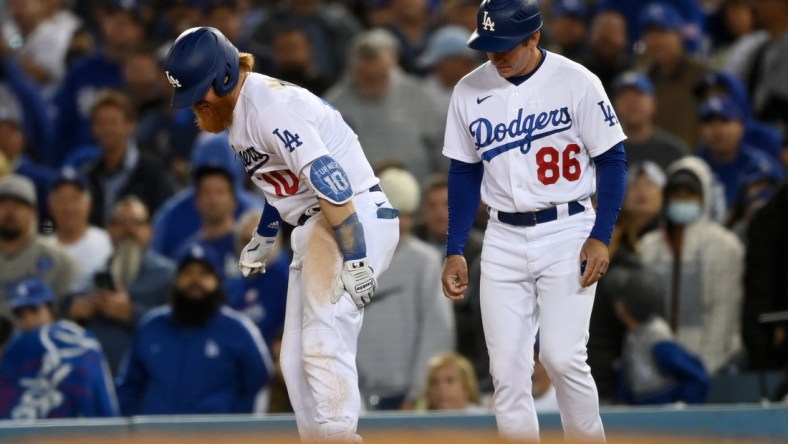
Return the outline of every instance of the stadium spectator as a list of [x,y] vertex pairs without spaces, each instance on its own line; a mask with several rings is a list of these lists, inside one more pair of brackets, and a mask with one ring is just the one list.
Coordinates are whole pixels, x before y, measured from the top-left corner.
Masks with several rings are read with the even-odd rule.
[[675,9],[666,3],[654,3],[643,9],[640,20],[645,48],[646,69],[655,87],[655,96],[658,105],[654,121],[657,126],[679,137],[693,149],[697,146],[699,130],[697,120],[686,117],[686,111],[694,109],[693,90],[707,70],[704,65],[692,59],[684,47],[685,38],[683,32],[685,21]]
[[675,136],[654,125],[654,118],[658,105],[654,97],[655,91],[652,83],[645,75],[631,71],[622,74],[613,82],[611,99],[621,125],[627,136],[626,149],[627,161],[630,165],[646,161],[653,161],[660,167],[664,169],[673,162],[686,155],[690,152],[685,142]]
[[788,114],[785,110],[788,105],[788,91],[785,80],[788,76],[788,66],[784,63],[785,55],[788,50],[788,2],[781,0],[757,0],[755,4],[756,16],[763,29],[741,39],[741,45],[732,51],[726,70],[736,72],[745,84],[752,102],[752,108],[757,118],[780,127],[784,136],[788,130]]
[[697,404],[704,401],[709,385],[709,377],[700,359],[678,344],[668,325],[662,316],[663,304],[663,292],[661,278],[653,272],[642,272],[636,276],[628,276],[616,296],[615,309],[619,318],[626,326],[628,331],[622,353],[619,392],[621,400],[626,403],[635,405],[676,403]]
[[54,165],[52,151],[53,125],[49,104],[43,96],[37,85],[26,75],[17,61],[11,56],[4,40],[0,38],[0,87],[3,91],[3,95],[0,99],[0,104],[6,104],[15,103],[20,112],[20,127],[24,134],[27,144],[26,148],[33,158],[47,165]]
[[587,45],[588,23],[589,12],[584,0],[557,0],[553,3],[552,14],[549,22],[550,38],[555,47],[547,48],[574,61],[580,62],[585,54]]
[[69,254],[79,266],[73,287],[75,291],[89,291],[92,287],[94,274],[103,268],[113,252],[112,243],[107,232],[103,229],[90,225],[89,220],[92,198],[86,180],[71,169],[64,169],[59,177],[54,182],[49,192],[49,205],[54,223],[54,235],[48,238],[54,245],[61,248]]
[[700,103],[715,95],[726,95],[736,102],[739,108],[744,114],[745,131],[743,137],[743,143],[761,150],[781,161],[782,136],[778,130],[773,126],[758,120],[753,116],[748,95],[744,85],[735,75],[725,72],[709,71],[701,80],[694,90],[696,100]]
[[234,229],[236,221],[235,214],[237,203],[234,187],[235,182],[230,172],[221,167],[204,166],[195,170],[194,176],[195,202],[200,219],[200,226],[199,231],[185,241],[176,251],[176,256],[180,256],[186,250],[196,243],[209,247],[218,254],[221,259],[222,266],[218,271],[226,284],[228,278],[236,278],[241,276],[237,263],[238,259]]
[[658,228],[664,201],[663,190],[666,180],[664,172],[656,163],[647,160],[641,163],[634,163],[630,164],[628,175],[628,184],[622,209],[628,212],[626,216],[629,220],[628,227],[632,230],[632,234],[638,239],[648,232]]
[[[441,256],[429,245],[411,234],[420,199],[420,190],[416,178],[403,169],[389,168],[379,174],[381,186],[395,210],[399,211],[400,225],[399,242],[387,271],[380,276],[373,301],[365,310],[365,321],[358,339],[357,361],[360,391],[368,409],[373,410],[413,409],[423,391],[429,358],[439,353],[454,349],[455,336],[454,319],[451,302],[442,295],[440,272]],[[377,211],[393,211],[383,208]]]
[[476,24],[479,2],[474,0],[445,0],[440,2],[439,10],[437,11],[438,23],[444,26],[459,26],[465,29],[468,33],[472,33],[476,28]]
[[[230,278],[224,285],[228,292],[228,306],[244,314],[257,326],[267,345],[273,349],[273,342],[278,336],[281,341],[281,334],[284,324],[289,278],[289,267],[292,257],[292,252],[289,246],[289,240],[288,227],[284,227],[280,230],[282,234],[275,247],[278,250],[271,254],[271,259],[266,265],[265,273],[258,273],[245,278],[239,274],[235,277]],[[237,268],[237,259],[252,236],[253,232],[258,226],[262,211],[257,208],[251,208],[240,217],[235,227],[235,254],[232,265]]]
[[[589,325],[590,337],[587,346],[587,362],[591,369],[592,375],[596,384],[601,405],[618,403],[618,371],[626,329],[624,324],[617,317],[613,303],[621,293],[626,282],[631,279],[637,279],[645,270],[638,254],[638,239],[633,217],[625,208],[620,214],[615,226],[609,247],[611,259],[605,278],[599,281]],[[657,191],[661,194],[661,188]]]
[[94,198],[90,220],[93,225],[104,227],[115,203],[124,196],[134,195],[141,199],[150,212],[155,212],[162,203],[173,194],[174,189],[169,177],[159,161],[141,151],[132,137],[136,127],[134,112],[128,96],[118,91],[105,90],[96,97],[90,116],[92,129],[98,148],[98,156],[81,167],[88,179]]
[[611,10],[605,10],[596,14],[592,19],[588,38],[589,42],[588,49],[583,59],[582,64],[599,77],[606,91],[610,91],[613,80],[632,66],[632,57],[630,41],[627,36],[627,24],[624,17],[618,12]]
[[671,165],[667,172],[664,209],[665,218],[663,227],[644,236],[641,242],[641,257],[645,267],[658,273],[663,282],[666,319],[680,344],[690,352],[699,356],[709,374],[714,375],[737,358],[740,350],[740,319],[742,296],[743,246],[736,236],[719,224],[710,220],[712,185],[712,173],[704,161],[696,157],[686,157]]
[[175,268],[173,263],[150,250],[148,244],[151,234],[148,212],[143,203],[136,198],[130,197],[119,201],[114,208],[107,229],[112,242],[114,253],[111,259],[99,273],[93,275],[93,284],[89,292],[67,298],[62,311],[68,318],[81,324],[93,332],[104,348],[111,371],[116,375],[122,358],[130,342],[134,325],[147,311],[165,302],[165,296]]
[[62,5],[57,2],[51,2],[43,0],[10,0],[8,3],[14,24],[3,29],[3,34],[11,40],[16,40],[22,43],[15,51],[15,56],[29,77],[39,85],[46,96],[50,96],[65,74],[65,58],[72,35],[79,26],[79,20],[75,15],[60,14]]
[[71,290],[77,271],[78,266],[64,250],[50,244],[43,236],[36,233],[36,197],[34,185],[29,179],[18,175],[8,175],[0,179],[0,316],[10,314],[7,295],[7,286],[27,277],[37,277],[49,285],[59,300],[65,297]]
[[313,49],[307,33],[304,29],[297,26],[280,25],[274,35],[272,45],[273,57],[273,75],[282,80],[304,87],[314,94],[320,96],[332,86],[332,81],[318,70],[314,63]]
[[431,96],[426,93],[418,80],[399,69],[396,62],[398,55],[396,40],[386,31],[379,29],[360,34],[350,49],[350,60],[349,75],[326,93],[325,98],[340,111],[357,134],[371,165],[390,159],[401,161],[414,176],[423,178],[432,173],[446,170],[449,166],[441,155],[442,143],[446,112],[441,112]]
[[448,110],[452,91],[459,80],[478,66],[481,62],[476,51],[470,49],[466,43],[472,33],[459,26],[446,26],[436,30],[431,36],[424,51],[416,61],[418,67],[428,73],[424,81],[424,85],[428,94],[432,95],[437,106],[442,113],[446,114]]
[[759,321],[759,316],[765,313],[776,312],[788,310],[788,228],[788,182],[784,182],[768,202],[754,216],[749,225],[747,232],[747,247],[745,259],[744,294],[742,325],[742,334],[747,351],[750,368],[757,370],[778,370],[788,367],[788,329],[785,323],[776,323],[764,324]]
[[57,149],[52,151],[54,158],[49,160],[51,166],[60,166],[69,154],[79,147],[92,143],[93,139],[90,122],[93,107],[98,91],[105,88],[121,88],[125,86],[122,69],[125,59],[140,45],[144,38],[141,11],[135,1],[112,0],[106,3],[99,15],[102,40],[103,44],[97,52],[75,63],[68,71],[53,99],[57,112],[55,123],[54,143]]
[[643,38],[649,26],[638,20],[645,10],[654,6],[669,8],[681,19],[682,25],[679,30],[686,41],[685,45],[690,52],[697,53],[703,50],[703,34],[705,19],[704,12],[698,0],[668,0],[646,1],[616,0],[599,0],[596,7],[600,10],[616,10],[624,16],[628,26],[629,40],[633,42]]
[[709,60],[711,65],[718,68],[722,68],[726,62],[732,47],[743,37],[755,32],[758,25],[756,18],[754,1],[746,0],[722,0],[717,2],[719,5],[715,11],[706,18],[706,33],[711,41]]
[[698,112],[698,119],[701,123],[701,137],[702,143],[698,155],[707,162],[713,172],[724,188],[726,207],[729,211],[733,208],[737,199],[742,193],[745,183],[749,176],[759,172],[771,175],[779,182],[784,175],[783,167],[777,160],[760,150],[743,144],[745,127],[745,114],[737,102],[728,96],[712,96],[702,103]]
[[[489,361],[483,336],[478,334],[481,330],[481,317],[478,287],[473,283],[462,300],[453,302],[456,331],[456,351],[471,361],[477,374],[484,379],[479,383],[486,389]],[[436,249],[441,256],[445,256],[448,225],[448,174],[440,173],[431,177],[424,189],[421,207],[420,224],[415,227],[413,232],[416,236]],[[464,255],[469,266],[469,283],[479,282],[481,252],[483,233],[476,228],[472,228],[467,239]]]
[[434,356],[429,360],[427,370],[426,387],[418,403],[418,410],[443,411],[482,411],[480,395],[476,377],[473,367],[467,359],[456,353],[450,352]]
[[45,283],[38,279],[28,278],[14,285],[10,291],[10,305],[21,332],[12,339],[7,348],[0,365],[0,418],[26,422],[48,418],[98,417],[118,416],[119,411],[113,385],[99,344],[91,333],[68,321],[57,321],[54,308],[55,296]]
[[388,6],[390,13],[390,20],[385,26],[397,40],[399,52],[399,65],[405,71],[412,74],[420,74],[416,62],[420,54],[424,51],[431,33],[431,20],[428,0],[388,0]]
[[270,46],[273,41],[273,37],[278,25],[285,23],[297,25],[307,33],[312,51],[313,62],[319,73],[332,81],[337,80],[344,71],[347,58],[347,50],[351,41],[362,29],[358,21],[340,4],[321,0],[293,0],[286,3],[278,3],[270,7],[252,35],[252,41],[263,46],[259,52],[264,53],[263,49]]
[[218,271],[221,264],[216,253],[207,248],[196,246],[180,258],[169,305],[153,310],[139,322],[117,381],[117,391],[123,415],[249,413],[253,412],[257,395],[263,388],[273,370],[273,363],[268,350],[255,326],[245,317],[223,305],[225,298]]
[[41,220],[43,221],[49,218],[49,210],[46,205],[48,192],[53,180],[57,177],[57,173],[48,167],[33,160],[27,153],[28,141],[24,132],[23,113],[19,101],[14,97],[6,86],[0,84],[0,151],[9,163],[15,173],[26,177],[32,181],[36,190],[37,210]]
[[[200,228],[200,216],[197,210],[195,187],[191,185],[168,199],[154,215],[153,226],[153,237],[151,241],[151,249],[169,258],[175,258],[176,249],[180,246],[190,237],[197,234]],[[247,177],[242,163],[231,148],[226,134],[207,138],[196,145],[191,156],[191,170],[194,174],[203,167],[222,168],[229,172],[233,176],[237,203],[235,218],[250,208],[263,208],[264,201],[261,197],[244,189],[243,184]]]

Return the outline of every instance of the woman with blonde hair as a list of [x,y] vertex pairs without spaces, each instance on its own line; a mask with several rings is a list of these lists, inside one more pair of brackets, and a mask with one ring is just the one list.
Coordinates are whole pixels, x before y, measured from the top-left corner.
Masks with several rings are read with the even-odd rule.
[[432,357],[429,362],[425,390],[417,404],[417,410],[475,410],[480,409],[480,395],[475,372],[470,362],[464,357],[454,352],[447,352]]

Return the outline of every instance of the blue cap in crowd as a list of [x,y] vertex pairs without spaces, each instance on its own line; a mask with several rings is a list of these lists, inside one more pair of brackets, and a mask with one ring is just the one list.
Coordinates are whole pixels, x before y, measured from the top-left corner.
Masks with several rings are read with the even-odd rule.
[[141,22],[143,18],[142,6],[138,0],[108,0],[105,7],[107,11],[114,12],[126,12],[136,20]]
[[626,88],[630,88],[638,90],[638,91],[652,95],[654,94],[654,88],[652,83],[648,77],[644,74],[632,71],[628,71],[618,76],[614,81],[612,87],[613,95],[617,94]]
[[702,122],[714,118],[720,118],[727,121],[736,120],[743,121],[745,117],[743,111],[738,103],[728,96],[722,95],[712,96],[702,103],[699,109],[699,117]]
[[89,185],[86,178],[80,174],[72,167],[66,167],[61,170],[59,176],[51,183],[50,192],[65,184],[71,184],[83,191],[89,191]]
[[443,60],[450,57],[462,56],[471,58],[475,56],[476,52],[469,48],[466,43],[471,33],[464,28],[459,26],[446,26],[437,30],[428,40],[425,50],[422,55],[418,58],[417,63],[421,68],[431,68]]
[[588,18],[588,9],[583,1],[579,0],[559,0],[554,4],[552,12],[553,17],[568,16],[575,17],[585,22]]
[[672,5],[665,3],[652,3],[643,10],[640,15],[640,26],[643,31],[649,28],[654,27],[666,30],[677,31],[681,31],[684,25],[684,20],[678,11]]
[[38,278],[27,278],[14,284],[9,293],[9,304],[12,311],[20,308],[40,306],[55,301],[55,297],[48,285]]
[[180,253],[177,260],[178,266],[178,271],[180,271],[187,265],[191,263],[198,262],[203,264],[209,268],[216,276],[222,276],[223,263],[219,254],[211,247],[199,243],[195,243]]

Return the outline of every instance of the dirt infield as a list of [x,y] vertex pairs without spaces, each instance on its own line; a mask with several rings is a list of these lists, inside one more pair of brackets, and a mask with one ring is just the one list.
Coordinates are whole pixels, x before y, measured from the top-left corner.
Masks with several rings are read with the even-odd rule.
[[[242,435],[204,436],[192,436],[184,434],[176,436],[149,436],[114,438],[78,438],[48,440],[44,441],[36,440],[36,444],[203,444],[300,444],[299,440],[293,435],[267,435],[262,436]],[[379,432],[364,434],[364,444],[482,444],[511,442],[499,440],[496,435],[488,433],[458,432],[436,432],[418,433]],[[768,441],[677,437],[626,436],[620,435],[608,437],[608,444],[697,444],[740,443],[764,444]],[[565,444],[561,435],[546,435],[541,444]]]

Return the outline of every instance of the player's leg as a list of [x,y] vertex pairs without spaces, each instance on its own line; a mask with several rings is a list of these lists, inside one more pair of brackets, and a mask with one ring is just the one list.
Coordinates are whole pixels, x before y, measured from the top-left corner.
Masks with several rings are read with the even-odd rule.
[[504,437],[518,440],[539,441],[539,429],[531,391],[531,377],[533,370],[533,351],[537,314],[534,289],[527,259],[523,229],[507,226],[491,219],[486,230],[481,263],[480,302],[485,338],[490,358],[490,369],[495,390],[494,397],[494,408],[499,433]]
[[[322,217],[316,217],[307,224],[313,227],[308,240],[302,276],[304,302],[302,341],[302,353],[305,371],[315,402],[315,416],[317,438],[350,441],[354,439],[361,405],[356,364],[357,339],[361,328],[364,311],[358,309],[349,294],[344,294],[336,304],[330,303],[330,293],[341,263],[341,258],[333,233]],[[398,239],[398,220],[377,219],[374,212],[367,211],[365,199],[357,196],[354,200],[360,220],[365,228],[368,259],[376,274],[384,271],[388,266]]]
[[546,239],[553,239],[537,247],[541,251],[537,283],[540,331],[540,359],[547,371],[555,387],[565,435],[567,439],[603,442],[605,437],[599,413],[598,394],[586,360],[589,322],[593,304],[596,285],[586,288],[580,287],[579,253],[593,223],[593,216],[582,216],[570,222],[571,218],[544,225],[547,230],[539,234]]
[[[302,322],[303,312],[301,280],[303,263],[303,257],[298,249],[294,248],[294,258],[290,268],[284,328],[280,357],[280,361],[290,400],[293,407],[300,436],[305,440],[311,439],[316,433],[316,426],[314,408],[315,403],[304,370],[302,355]],[[293,231],[294,246],[296,237],[301,234],[304,228],[300,227]]]

